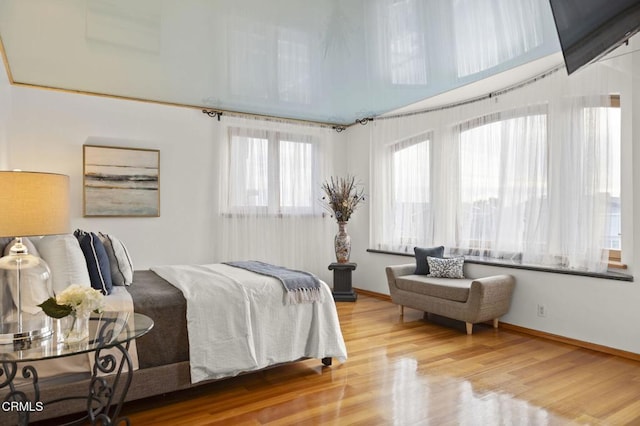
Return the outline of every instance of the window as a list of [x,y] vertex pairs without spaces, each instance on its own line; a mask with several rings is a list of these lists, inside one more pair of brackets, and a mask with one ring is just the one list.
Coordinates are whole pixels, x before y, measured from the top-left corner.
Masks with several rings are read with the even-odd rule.
[[621,262],[622,236],[621,217],[621,122],[620,99],[617,95],[603,98],[599,105],[592,106],[584,108],[582,116],[584,137],[586,142],[593,141],[594,156],[598,162],[596,166],[599,172],[597,176],[597,192],[608,201],[605,216],[605,225],[606,229],[602,248],[609,251],[609,266],[616,268],[626,268]]
[[[598,154],[598,169],[601,175],[598,180],[599,192],[608,198],[608,206],[606,217],[606,233],[603,248],[617,251],[621,250],[621,207],[620,192],[621,178],[620,171],[621,159],[620,155],[621,135],[621,121],[619,97],[612,97],[605,102],[612,105],[585,108],[583,115],[585,137],[596,139]],[[594,126],[593,123],[601,123]],[[619,252],[617,256],[619,261]]]
[[230,212],[255,212],[275,215],[284,214],[311,214],[315,209],[314,188],[318,187],[314,163],[315,147],[312,137],[302,135],[297,135],[273,131],[267,131],[250,129],[230,128],[228,208]]
[[417,245],[419,241],[424,241],[430,230],[430,134],[424,134],[390,146],[391,154],[392,184],[391,188],[393,208],[393,226],[390,232],[393,247],[407,249]]
[[538,227],[534,222],[539,217],[546,195],[547,187],[546,170],[547,150],[546,113],[530,113],[509,118],[488,117],[464,124],[460,131],[460,161],[459,168],[460,202],[458,210],[458,248],[513,253],[522,252],[533,240],[532,230]]
[[[519,257],[523,255],[535,259],[545,255],[553,255],[561,266],[572,262],[556,247],[567,246],[567,240],[589,228],[604,235],[596,250],[610,250],[610,261],[619,262],[621,245],[620,196],[620,111],[618,98],[604,97],[601,106],[589,106],[589,101],[578,99],[573,102],[582,106],[576,119],[577,125],[568,124],[568,131],[577,135],[572,143],[562,140],[562,160],[550,165],[547,136],[548,132],[547,114],[540,111],[506,118],[504,113],[466,123],[460,127],[459,182],[460,202],[458,206],[456,242],[459,248],[468,253],[498,257]],[[555,166],[554,197],[549,197],[550,183],[546,170]],[[567,212],[580,211],[578,223]],[[574,244],[573,253],[580,252],[580,247]]]
[[[374,250],[409,253],[412,245],[427,247],[441,245],[465,255],[473,255],[562,269],[603,273],[609,267],[621,267],[621,208],[623,204],[621,186],[621,114],[619,98],[600,92],[605,81],[610,88],[615,80],[608,75],[606,67],[596,66],[592,80],[569,81],[562,73],[555,73],[494,97],[384,120],[376,120],[375,131],[371,132],[371,188],[376,197],[371,197],[370,245]],[[424,160],[418,160],[420,146],[426,146]]]

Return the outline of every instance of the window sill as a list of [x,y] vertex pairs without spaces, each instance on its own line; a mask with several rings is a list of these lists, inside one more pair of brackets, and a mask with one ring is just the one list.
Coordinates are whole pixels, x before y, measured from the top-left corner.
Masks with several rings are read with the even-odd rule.
[[[488,265],[492,266],[535,271],[551,273],[555,273],[569,275],[584,276],[594,278],[599,278],[613,280],[633,282],[634,280],[632,275],[620,272],[610,271],[600,273],[575,270],[559,267],[546,266],[526,264],[520,263],[516,261],[506,261],[502,260],[485,258],[478,256],[465,256],[465,263]],[[367,249],[367,252],[402,256],[414,258],[414,254],[410,253],[394,252],[371,249]]]
[[627,269],[627,265],[622,263],[623,262],[615,261],[609,261],[608,266],[609,269]]

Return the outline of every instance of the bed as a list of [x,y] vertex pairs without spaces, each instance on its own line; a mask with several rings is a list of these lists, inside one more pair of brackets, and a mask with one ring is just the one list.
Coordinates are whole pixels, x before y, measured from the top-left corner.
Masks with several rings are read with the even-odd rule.
[[[154,320],[154,328],[136,341],[138,369],[134,374],[125,400],[129,401],[189,388],[205,383],[303,359],[317,358],[329,366],[331,358],[343,362],[347,355],[330,289],[321,281],[321,303],[273,304],[274,299],[282,303],[284,289],[276,279],[226,265],[211,265],[158,267],[153,270],[135,271],[132,284],[126,288],[132,298],[134,311],[148,316]],[[190,360],[190,335],[196,322],[190,312],[194,310],[181,290],[168,281],[175,279],[205,281],[215,274],[224,275],[232,271],[212,293],[224,294],[226,287],[232,286],[242,293],[245,309],[240,309],[242,320],[238,320],[238,305],[231,303],[221,303],[230,307],[229,312],[211,316],[216,319],[215,324],[204,324],[204,330],[229,327],[229,322],[235,323],[234,330],[244,322],[249,325],[249,343],[238,344],[252,346],[253,354],[250,364],[237,363],[224,370],[224,363],[233,363],[234,354],[222,354],[223,362],[210,367],[194,366]],[[79,389],[89,386],[88,373],[50,377],[40,381],[41,400],[46,402],[62,395],[77,394]],[[85,410],[82,402],[49,405],[41,412],[31,414],[31,421],[53,418]],[[184,271],[194,269],[210,269],[215,272],[195,275]],[[284,345],[273,338],[279,334],[292,337],[285,337]],[[202,345],[207,339],[200,338],[198,344]],[[221,351],[224,345],[217,345],[216,350]],[[190,287],[192,283],[184,283],[183,287]],[[0,424],[10,424],[4,422],[0,414]],[[266,298],[271,300],[267,308]]]

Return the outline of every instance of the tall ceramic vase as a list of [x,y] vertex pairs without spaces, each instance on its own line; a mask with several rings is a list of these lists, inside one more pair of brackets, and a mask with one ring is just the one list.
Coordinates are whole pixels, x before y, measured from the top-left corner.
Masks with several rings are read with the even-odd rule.
[[349,262],[351,247],[351,239],[347,232],[346,228],[347,222],[338,222],[339,230],[334,239],[335,247],[336,258],[338,263],[347,263]]

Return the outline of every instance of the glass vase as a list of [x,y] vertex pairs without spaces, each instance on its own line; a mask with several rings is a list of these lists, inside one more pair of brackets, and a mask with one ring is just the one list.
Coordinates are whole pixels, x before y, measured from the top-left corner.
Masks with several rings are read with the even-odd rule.
[[66,343],[74,343],[82,341],[88,338],[89,334],[89,313],[83,314],[72,312],[71,314],[58,320],[58,341]]
[[351,248],[351,239],[347,232],[346,226],[348,222],[338,222],[339,228],[334,240],[337,263],[349,263]]

